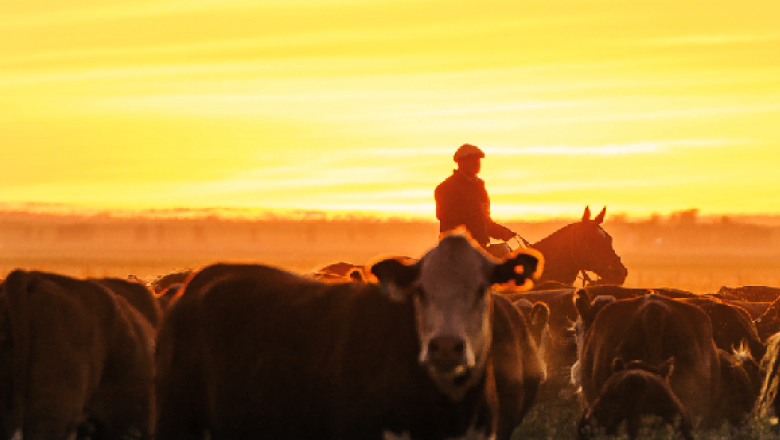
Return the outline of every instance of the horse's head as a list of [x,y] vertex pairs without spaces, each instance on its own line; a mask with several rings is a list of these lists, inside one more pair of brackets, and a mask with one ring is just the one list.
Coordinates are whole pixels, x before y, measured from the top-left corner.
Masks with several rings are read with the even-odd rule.
[[581,221],[572,225],[572,258],[579,265],[579,269],[594,272],[600,277],[599,284],[608,284],[623,285],[628,274],[627,268],[623,264],[620,257],[614,251],[612,237],[601,227],[607,210],[605,206],[595,218],[591,219],[590,207],[586,207]]
[[596,273],[600,278],[596,284],[609,284],[622,285],[627,277],[627,271],[620,258],[615,252],[612,245],[612,238],[601,226],[605,217],[606,207],[592,220],[590,209],[586,207],[581,221],[570,224],[531,246],[541,252],[545,259],[545,267],[540,281],[547,281],[552,280],[568,284],[574,284],[578,273],[583,270]]

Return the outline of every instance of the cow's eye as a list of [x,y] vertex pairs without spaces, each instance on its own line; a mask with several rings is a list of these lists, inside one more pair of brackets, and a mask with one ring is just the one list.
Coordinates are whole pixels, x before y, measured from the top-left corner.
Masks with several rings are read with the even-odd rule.
[[474,306],[478,305],[481,301],[483,301],[489,290],[487,285],[484,286],[480,286],[477,290],[475,295],[474,296]]

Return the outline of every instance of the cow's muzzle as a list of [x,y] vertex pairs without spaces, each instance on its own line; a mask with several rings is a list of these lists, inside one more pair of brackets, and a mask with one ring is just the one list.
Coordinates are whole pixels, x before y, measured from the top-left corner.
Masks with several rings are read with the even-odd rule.
[[451,375],[458,375],[465,372],[472,362],[468,359],[465,341],[459,337],[453,336],[438,336],[429,341],[428,346],[426,363],[440,373]]

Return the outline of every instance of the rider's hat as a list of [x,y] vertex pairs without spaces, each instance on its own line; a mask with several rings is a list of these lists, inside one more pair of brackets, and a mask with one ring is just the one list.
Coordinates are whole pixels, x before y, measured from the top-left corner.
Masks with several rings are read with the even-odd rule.
[[458,162],[462,159],[475,156],[481,158],[485,158],[485,153],[481,149],[476,146],[466,143],[459,147],[455,153],[453,157],[454,161]]

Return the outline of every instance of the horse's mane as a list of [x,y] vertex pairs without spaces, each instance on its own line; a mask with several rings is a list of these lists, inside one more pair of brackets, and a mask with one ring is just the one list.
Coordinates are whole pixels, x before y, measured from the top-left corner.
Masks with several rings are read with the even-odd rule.
[[567,232],[580,222],[575,222],[564,226],[555,231],[537,242],[533,243],[530,247],[535,248],[539,245],[543,246],[560,239],[561,234]]

